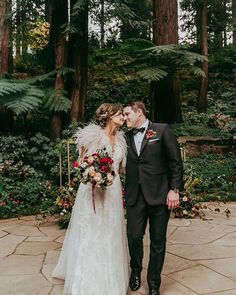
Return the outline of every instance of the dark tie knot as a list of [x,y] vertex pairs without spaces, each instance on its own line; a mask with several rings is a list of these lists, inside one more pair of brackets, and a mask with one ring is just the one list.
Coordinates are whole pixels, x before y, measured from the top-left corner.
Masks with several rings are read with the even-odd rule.
[[135,135],[140,132],[141,133],[143,133],[145,131],[145,127],[140,127],[142,128],[134,128],[133,131],[134,136]]

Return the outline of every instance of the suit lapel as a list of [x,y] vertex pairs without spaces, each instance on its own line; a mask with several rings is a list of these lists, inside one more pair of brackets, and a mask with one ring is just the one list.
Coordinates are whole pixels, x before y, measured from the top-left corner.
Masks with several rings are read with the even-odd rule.
[[141,145],[140,154],[140,156],[145,146],[148,141],[148,139],[146,135],[147,132],[150,128],[151,130],[152,123],[150,120],[149,123],[147,130],[145,134]]
[[129,137],[131,145],[132,148],[135,154],[138,155],[137,150],[135,145],[134,136],[132,132],[130,132]]

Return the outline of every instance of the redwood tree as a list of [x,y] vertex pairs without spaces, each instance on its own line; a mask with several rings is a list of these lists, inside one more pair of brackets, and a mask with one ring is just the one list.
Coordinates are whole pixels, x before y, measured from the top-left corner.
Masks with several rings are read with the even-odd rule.
[[[205,76],[203,77],[202,78],[201,83],[201,87],[199,93],[197,104],[197,110],[198,112],[202,112],[206,111],[207,105],[207,99],[208,79],[208,62],[206,59],[203,63],[202,68],[204,72]],[[203,0],[201,4],[202,5],[201,10],[201,54],[205,56],[207,59],[208,55],[208,42],[207,21],[207,0]]]
[[[57,75],[55,81],[55,90],[60,96],[60,92],[64,90],[65,86],[64,80],[62,75],[59,71],[65,66],[66,58],[66,43],[64,30],[63,26],[67,23],[68,18],[67,9],[67,1],[61,0],[53,0],[52,3],[51,27],[50,36],[50,43],[55,45],[55,68],[57,71]],[[55,140],[60,137],[61,133],[62,123],[62,112],[53,111],[51,122],[51,140]]]
[[[152,117],[155,121],[172,123],[175,122],[181,122],[182,118],[180,100],[180,85],[178,77],[176,77],[174,73],[169,73],[168,77],[161,80],[152,84],[152,102],[151,102],[153,113]],[[178,9],[177,0],[153,0],[153,40],[156,45],[161,45],[178,44]]]
[[[77,121],[79,120],[84,121],[85,117],[85,105],[87,94],[87,76],[88,40],[88,0],[85,0],[78,11],[73,11],[73,14],[71,16],[71,25],[73,29],[70,35],[69,48],[70,53],[69,58],[69,67],[74,69],[74,72],[71,77],[69,85],[70,94],[72,104],[70,113],[71,117],[71,121]],[[72,9],[78,1],[76,0],[72,0],[71,5]]]
[[6,74],[7,73],[12,72],[12,53],[11,34],[12,32],[11,27],[11,1],[9,0],[1,0],[0,3],[0,76],[2,76]]

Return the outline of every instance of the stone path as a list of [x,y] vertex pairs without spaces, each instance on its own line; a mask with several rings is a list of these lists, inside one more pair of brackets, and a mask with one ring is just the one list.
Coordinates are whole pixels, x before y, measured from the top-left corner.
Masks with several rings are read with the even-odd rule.
[[[206,220],[196,219],[192,220],[182,219],[171,219],[169,223],[167,253],[163,273],[161,295],[236,295],[236,203],[222,204],[212,203],[205,210]],[[49,221],[40,225],[34,216],[17,219],[0,220],[0,295],[62,295],[63,281],[51,278],[51,273],[58,259],[65,231],[59,229],[53,221]],[[148,255],[149,241],[147,233],[145,237],[145,246],[144,269],[142,273],[142,287],[136,292],[129,292],[129,295],[149,294],[146,283],[146,274]],[[229,219],[224,212],[227,207],[231,212]],[[215,212],[216,208],[220,208],[220,212]]]

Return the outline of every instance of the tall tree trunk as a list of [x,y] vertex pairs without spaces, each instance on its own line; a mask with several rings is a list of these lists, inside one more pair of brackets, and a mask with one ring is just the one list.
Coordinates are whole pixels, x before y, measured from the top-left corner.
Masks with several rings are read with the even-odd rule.
[[12,51],[11,36],[12,32],[11,25],[11,1],[9,0],[1,0],[0,3],[0,77],[5,75],[7,73],[12,72]]
[[[206,111],[207,107],[207,100],[208,80],[208,61],[203,61],[203,63],[202,68],[206,76],[202,78],[200,91],[199,94],[197,104],[197,110],[198,112],[202,112]],[[208,41],[207,20],[207,0],[203,0],[202,3],[202,7],[201,12],[202,10],[201,21],[201,54],[205,56],[207,59],[208,55]]]
[[21,0],[16,0],[16,41],[15,46],[16,58],[19,58],[21,54],[21,42],[20,38],[21,34],[21,28],[22,24],[21,19]]
[[233,44],[236,48],[236,0],[232,0],[232,12],[233,28]]
[[[182,122],[182,117],[180,99],[180,83],[178,77],[170,76],[152,84],[152,100],[151,104],[153,107],[153,111],[152,118],[154,121],[171,123],[176,122]],[[153,40],[156,45],[178,44],[178,11],[177,0],[153,0],[153,15],[154,19],[153,26]]]
[[[62,27],[68,20],[67,8],[67,1],[61,0],[53,0],[52,5],[52,17],[51,30],[50,35],[51,33],[50,40],[51,42],[55,41],[55,70],[59,70],[65,66],[66,54],[66,43],[64,31]],[[51,139],[54,141],[61,136],[62,122],[62,113],[54,111],[52,115],[51,122]],[[64,80],[62,75],[58,73],[56,77],[55,84],[55,90],[60,92],[64,90]]]
[[101,42],[101,47],[104,47],[105,41],[105,13],[104,4],[104,0],[101,0],[101,4],[100,17],[100,23],[101,37],[100,44]]
[[[11,4],[12,4],[10,0],[1,0],[0,3],[0,77],[4,77],[5,73],[12,73],[13,69],[12,60],[12,48],[11,37],[12,33],[11,22]],[[5,107],[0,107],[0,130],[4,132],[12,132],[14,129],[14,120],[13,113]]]
[[[81,10],[78,15],[71,16],[71,24],[79,30],[70,36],[70,66],[76,71],[72,74],[71,81],[69,86],[71,90],[71,99],[72,103],[70,115],[71,115],[71,121],[85,120],[85,104],[87,96],[87,72],[88,42],[88,1],[85,1],[84,7]],[[72,5],[75,5],[76,0],[72,0]]]
[[22,55],[23,55],[27,54],[28,50],[28,43],[27,36],[28,32],[25,30],[27,30],[26,26],[27,20],[25,12],[26,11],[27,1],[25,0],[21,0],[21,10],[22,8],[21,17],[21,25],[22,23],[21,36],[22,51]]
[[52,7],[52,1],[50,0],[45,0],[45,20],[50,23],[51,23],[51,19]]

